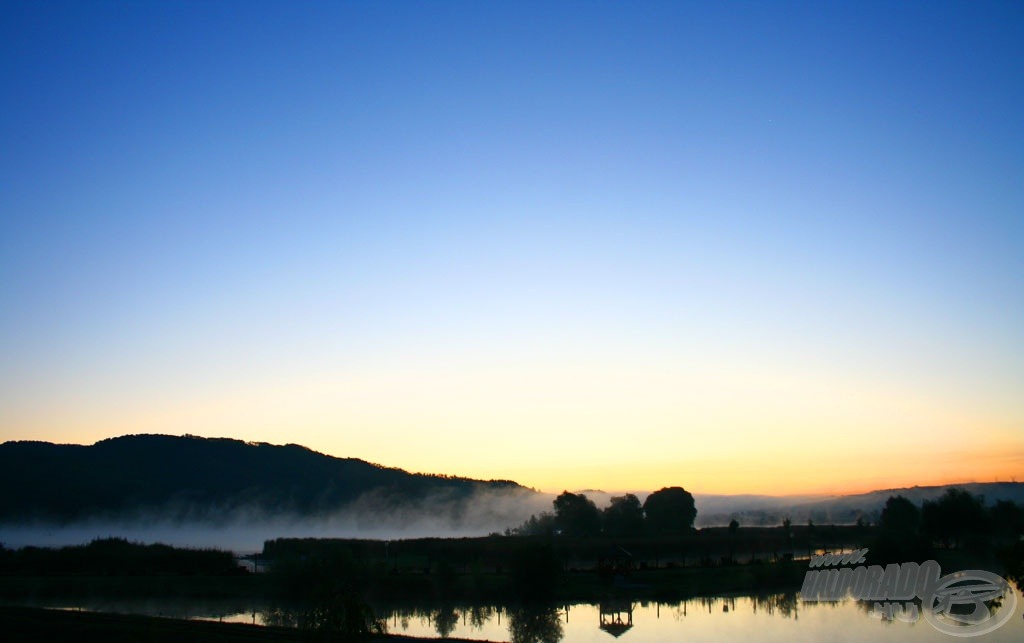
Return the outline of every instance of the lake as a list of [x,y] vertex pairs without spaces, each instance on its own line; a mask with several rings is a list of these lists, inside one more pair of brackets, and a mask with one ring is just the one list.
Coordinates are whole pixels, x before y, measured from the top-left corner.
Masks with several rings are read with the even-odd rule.
[[[740,640],[773,642],[864,641],[946,641],[969,640],[1007,643],[1024,641],[1024,602],[1018,604],[1010,619],[994,631],[965,640],[939,631],[922,617],[916,623],[873,616],[871,603],[848,600],[837,603],[810,603],[801,601],[797,593],[704,597],[681,602],[610,600],[600,604],[572,604],[529,609],[490,605],[376,605],[375,610],[386,621],[389,633],[435,638],[443,636],[484,640],[548,643],[610,643],[614,639],[634,643]],[[46,607],[261,624],[288,625],[294,622],[294,612],[264,603],[223,600],[96,600],[91,601],[34,603]],[[1006,604],[995,612],[995,619],[1005,616]]]

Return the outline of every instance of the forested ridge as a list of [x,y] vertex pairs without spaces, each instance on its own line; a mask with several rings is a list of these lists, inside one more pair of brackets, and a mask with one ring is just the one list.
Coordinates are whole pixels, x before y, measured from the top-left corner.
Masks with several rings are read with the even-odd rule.
[[316,515],[343,508],[371,491],[381,508],[431,497],[455,501],[469,498],[474,492],[487,489],[529,491],[512,481],[482,481],[450,476],[421,474],[377,465],[358,459],[332,457],[295,444],[281,446],[230,439],[159,435],[132,435],[104,440],[90,446],[53,444],[46,442],[6,442],[0,448],[0,520],[48,520],[69,521],[92,517],[136,517],[155,511],[165,518],[215,519],[219,515],[242,510],[280,514]]

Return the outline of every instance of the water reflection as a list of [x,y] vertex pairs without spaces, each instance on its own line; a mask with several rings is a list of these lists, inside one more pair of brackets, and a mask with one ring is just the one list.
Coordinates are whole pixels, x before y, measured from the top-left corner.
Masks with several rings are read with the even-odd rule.
[[434,626],[437,633],[441,638],[448,638],[455,629],[461,617],[452,606],[446,606],[436,610],[433,614]]
[[508,614],[508,627],[511,643],[557,643],[563,638],[563,629],[560,610],[552,606],[531,605],[512,610]]
[[469,608],[468,615],[469,624],[474,629],[478,630],[482,629],[489,620],[495,616],[497,609],[490,606],[484,606],[476,605]]
[[[613,596],[594,604],[515,606],[496,604],[461,604],[453,602],[426,604],[373,604],[375,616],[386,621],[388,632],[419,637],[447,637],[520,643],[579,643],[617,639],[634,643],[659,643],[669,640],[706,641],[739,640],[780,642],[832,640],[841,634],[847,641],[949,641],[949,636],[926,624],[923,617],[914,622],[905,611],[880,619],[871,602],[859,601],[803,603],[795,591],[751,596],[699,597],[684,601],[662,602]],[[313,627],[317,615],[300,605],[202,601],[147,601],[45,606],[220,620],[291,627]],[[1017,615],[997,631],[978,637],[978,641],[1017,642],[1024,640],[1024,620]],[[1006,609],[993,603],[992,610]]]
[[607,599],[599,603],[599,628],[617,638],[633,627],[633,601],[626,599]]
[[[387,630],[383,621],[379,620],[374,610],[357,594],[342,592],[323,600],[308,604],[295,603],[289,604],[275,604],[264,608],[261,612],[261,624],[310,630],[351,639],[357,638],[367,635],[382,634]],[[453,627],[441,637],[446,637]]]
[[795,620],[799,620],[798,598],[796,592],[787,592],[760,596],[755,596],[749,597],[753,607],[753,613],[757,614],[759,610],[771,616],[777,614],[784,618],[792,618]]
[[260,613],[260,619],[262,624],[272,626],[297,628],[301,627],[300,609],[278,605],[264,608]]
[[[967,628],[1001,616],[1003,620],[1009,618],[1005,613],[1007,599],[1004,595],[981,600],[961,588],[961,593],[955,597],[961,602],[948,601],[945,605],[934,605],[935,613],[939,614],[940,622],[951,623],[955,626]],[[855,603],[858,609],[869,617],[887,624],[897,621],[912,624],[925,619],[925,607],[922,600],[916,597],[910,600],[896,601],[873,601],[869,600],[847,601]],[[1016,601],[1011,599],[1010,603],[1015,606]],[[958,636],[970,636],[966,633]]]

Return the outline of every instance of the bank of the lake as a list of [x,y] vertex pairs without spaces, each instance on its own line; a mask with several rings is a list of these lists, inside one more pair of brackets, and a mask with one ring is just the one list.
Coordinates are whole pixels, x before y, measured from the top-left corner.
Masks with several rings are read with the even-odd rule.
[[[47,609],[17,606],[0,606],[0,632],[7,643],[36,642],[43,640],[58,641],[65,643],[136,643],[141,640],[150,643],[179,643],[183,641],[210,643],[304,643],[323,640],[317,633],[287,627],[166,618],[150,616]],[[366,639],[383,643],[407,643],[449,641],[456,643],[481,643],[471,639],[449,638],[443,639],[387,634]]]
[[[638,570],[624,578],[602,579],[592,570],[562,573],[547,592],[550,599],[563,602],[599,600],[611,593],[623,593],[639,599],[680,599],[702,595],[754,590],[775,591],[798,589],[806,569],[805,561],[702,567],[674,567]],[[11,602],[27,600],[70,599],[95,597],[124,598],[267,599],[277,595],[274,579],[270,574],[249,574],[242,576],[98,576],[92,575],[0,576],[0,600]],[[428,598],[440,595],[447,598],[479,598],[505,600],[512,598],[508,574],[493,573],[489,574],[457,574],[444,580],[442,588],[436,575],[384,576],[373,579],[370,595],[385,598]]]

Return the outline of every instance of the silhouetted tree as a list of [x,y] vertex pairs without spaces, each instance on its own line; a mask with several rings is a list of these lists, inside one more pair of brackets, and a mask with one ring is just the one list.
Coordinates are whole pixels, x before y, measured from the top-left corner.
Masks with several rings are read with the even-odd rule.
[[654,492],[648,496],[643,505],[646,521],[646,525],[653,533],[680,533],[691,530],[697,514],[692,494],[680,487],[667,487]]
[[999,535],[1012,537],[1024,535],[1024,508],[1011,501],[1005,500],[998,501],[991,509],[990,513],[993,531]]
[[642,532],[644,524],[643,508],[638,498],[632,494],[613,497],[609,506],[603,510],[605,533],[613,537],[635,536]]
[[551,536],[557,527],[554,514],[547,512],[540,512],[542,513],[533,515],[522,524],[515,528],[506,530],[506,535],[529,536]]
[[975,496],[963,489],[951,488],[935,502],[926,501],[923,506],[923,524],[928,535],[947,544],[951,542],[958,547],[966,535],[974,535],[986,533],[989,529],[988,514],[985,509],[983,499],[979,496]]
[[872,560],[878,563],[897,563],[911,561],[921,562],[931,557],[933,553],[929,539],[923,535],[921,529],[922,521],[921,512],[913,502],[902,496],[889,497],[879,517],[879,529],[870,547]]
[[564,534],[581,537],[591,537],[600,533],[601,525],[601,514],[594,503],[582,494],[575,494],[565,491],[553,501],[556,525]]
[[730,522],[728,526],[731,536],[735,536],[737,532],[740,525],[734,517]]
[[911,501],[902,496],[894,496],[887,500],[880,517],[880,526],[883,531],[891,535],[907,537],[916,536],[919,532],[921,524],[921,512]]

